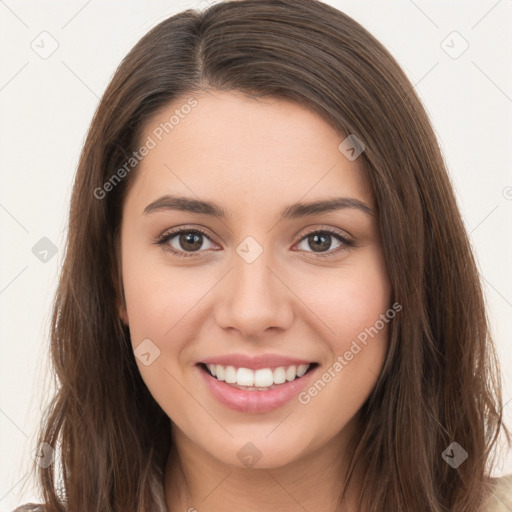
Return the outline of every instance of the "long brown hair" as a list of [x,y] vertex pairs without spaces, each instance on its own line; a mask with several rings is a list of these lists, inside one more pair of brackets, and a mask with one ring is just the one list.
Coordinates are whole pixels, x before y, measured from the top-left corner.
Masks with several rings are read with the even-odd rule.
[[[393,297],[404,308],[390,325],[389,349],[379,379],[361,411],[362,424],[351,465],[365,468],[359,509],[372,512],[446,511],[477,512],[487,491],[495,444],[502,430],[510,441],[502,416],[501,379],[494,345],[490,336],[478,270],[434,132],[411,83],[387,49],[349,16],[317,0],[243,0],[217,3],[202,13],[191,9],[166,19],[144,36],[121,63],[102,98],[91,125],[79,163],[71,201],[67,250],[54,306],[51,329],[51,355],[58,391],[46,411],[38,440],[59,449],[59,459],[47,468],[35,465],[47,511],[102,512],[166,510],[157,498],[167,457],[171,449],[170,420],[148,392],[135,363],[128,330],[119,319],[118,237],[123,199],[137,169],[131,170],[105,192],[105,185],[140,145],[140,130],[145,121],[172,101],[208,89],[237,90],[253,97],[273,97],[297,102],[313,110],[341,133],[354,135],[366,145],[362,154],[373,188]],[[467,452],[469,458],[454,470],[441,455],[454,441]],[[340,494],[346,483],[340,481]]]

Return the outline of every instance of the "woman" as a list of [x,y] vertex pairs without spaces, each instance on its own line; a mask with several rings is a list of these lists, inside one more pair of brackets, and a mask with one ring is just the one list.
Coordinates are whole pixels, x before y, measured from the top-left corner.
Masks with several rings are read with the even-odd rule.
[[46,511],[285,510],[360,511],[495,511],[511,505],[512,476],[491,480],[492,454],[501,430],[510,438],[503,421],[499,368],[487,325],[478,272],[435,136],[414,88],[386,49],[355,21],[335,9],[315,0],[245,0],[219,3],[203,13],[187,11],[167,19],[148,33],[122,62],[105,93],[90,128],[77,173],[71,204],[67,252],[54,309],[52,328],[52,361],[61,386],[44,420],[39,439],[43,459],[55,450],[56,462],[37,465]]

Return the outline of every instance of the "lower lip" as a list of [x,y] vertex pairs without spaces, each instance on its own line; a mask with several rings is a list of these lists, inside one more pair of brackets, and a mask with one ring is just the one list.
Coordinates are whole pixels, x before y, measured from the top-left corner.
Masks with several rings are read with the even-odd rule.
[[279,408],[288,402],[300,393],[307,384],[316,369],[316,367],[309,371],[301,377],[293,381],[284,383],[274,388],[267,391],[247,391],[233,387],[223,381],[219,381],[199,365],[198,368],[206,384],[211,392],[217,399],[220,402],[226,406],[237,411],[247,413],[264,413]]

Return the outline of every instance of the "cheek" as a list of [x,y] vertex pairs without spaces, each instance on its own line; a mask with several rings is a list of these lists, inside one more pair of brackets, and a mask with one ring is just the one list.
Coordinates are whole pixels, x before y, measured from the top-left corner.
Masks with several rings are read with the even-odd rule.
[[[184,270],[158,265],[146,259],[134,257],[123,260],[123,279],[131,340],[136,362],[141,376],[153,397],[169,417],[179,416],[179,412],[189,402],[190,397],[180,384],[182,377],[180,363],[183,357],[187,360],[188,341],[194,338],[193,314],[194,306],[205,292],[190,285],[191,275]],[[149,353],[148,358],[143,356]]]
[[[371,250],[361,253],[360,257],[340,266],[336,272],[330,269],[324,281],[324,286],[319,286],[319,275],[312,275],[308,278],[301,280],[302,296],[307,297],[307,303],[326,327],[321,330],[325,333],[332,351],[338,354],[346,351],[350,345],[352,340],[376,323],[379,319],[391,306],[391,287],[386,269],[380,252]],[[387,330],[379,324],[383,332]]]
[[326,292],[315,297],[323,311],[322,319],[329,327],[329,334],[325,339],[329,346],[329,356],[316,380],[298,399],[307,409],[322,412],[326,424],[332,424],[333,432],[352,418],[357,412],[373,390],[384,361],[388,345],[389,327],[396,313],[391,304],[391,287],[386,269],[380,253],[373,252],[360,259],[354,266],[343,268],[330,282]]
[[[189,269],[162,264],[159,257],[155,257],[155,251],[134,250],[130,252],[129,241],[127,241],[123,258],[123,269],[122,274],[130,331],[133,345],[137,346],[142,340],[148,338],[163,341],[172,339],[174,332],[181,326],[180,322],[185,318],[192,307],[200,298],[205,292],[200,286],[196,286],[198,270],[193,268]],[[204,284],[204,279],[199,281]]]

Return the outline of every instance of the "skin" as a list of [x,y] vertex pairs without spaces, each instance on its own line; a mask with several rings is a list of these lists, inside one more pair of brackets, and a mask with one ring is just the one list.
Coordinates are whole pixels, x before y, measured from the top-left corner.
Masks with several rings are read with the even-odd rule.
[[[219,403],[203,382],[196,363],[207,357],[237,352],[250,355],[272,353],[319,362],[318,377],[348,350],[354,339],[391,307],[391,288],[382,251],[377,217],[352,208],[277,222],[278,213],[289,204],[343,196],[362,201],[375,211],[373,194],[362,158],[350,162],[337,148],[345,136],[303,106],[285,100],[248,98],[237,91],[211,91],[193,95],[199,103],[141,162],[124,201],[121,235],[121,272],[126,302],[119,305],[123,321],[129,326],[134,349],[147,338],[158,347],[160,354],[148,367],[136,359],[141,375],[152,395],[171,420],[175,449],[169,456],[164,482],[168,510],[210,512],[233,510],[255,511],[338,510],[336,504],[346,470],[350,443],[358,433],[358,411],[371,392],[382,367],[388,344],[388,324],[306,406],[294,399],[272,412],[255,414],[236,412]],[[144,214],[145,207],[161,196],[169,193],[216,202],[232,215],[223,220],[202,214],[168,210]],[[207,231],[195,246],[201,248],[190,257],[179,257],[152,242],[177,226]],[[334,228],[355,242],[353,247],[342,246],[333,236],[318,253],[306,233]],[[264,251],[249,265],[235,250],[247,235],[253,237]],[[142,140],[186,102],[190,95],[173,102],[146,124]],[[236,455],[250,441],[262,455],[254,467],[247,467]],[[352,500],[359,487],[355,478],[345,510],[356,510]],[[186,253],[179,235],[166,244]],[[321,258],[326,251],[334,256]]]

